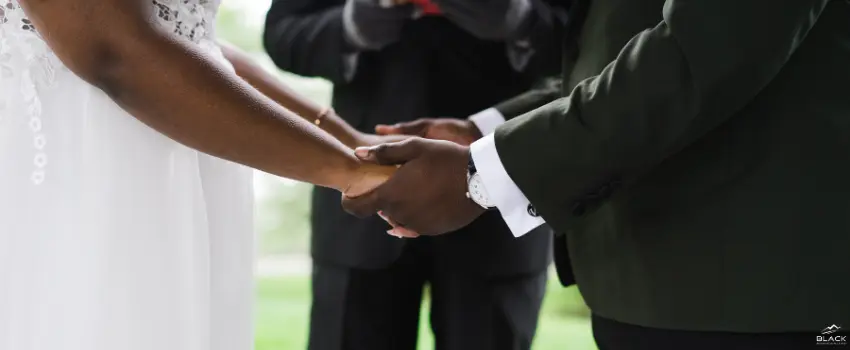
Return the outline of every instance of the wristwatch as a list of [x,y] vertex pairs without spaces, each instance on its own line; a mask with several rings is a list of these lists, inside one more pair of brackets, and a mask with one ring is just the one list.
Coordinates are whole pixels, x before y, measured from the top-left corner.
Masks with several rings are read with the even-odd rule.
[[469,156],[467,178],[468,186],[466,196],[471,200],[486,210],[494,209],[496,207],[492,202],[488,193],[484,185],[480,175],[477,171],[472,156]]

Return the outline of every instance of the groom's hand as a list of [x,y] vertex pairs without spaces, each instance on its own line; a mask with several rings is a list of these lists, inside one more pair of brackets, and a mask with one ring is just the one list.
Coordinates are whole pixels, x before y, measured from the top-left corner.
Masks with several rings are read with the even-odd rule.
[[398,171],[385,183],[370,193],[357,198],[344,198],[343,206],[348,212],[361,217],[369,216],[379,211],[398,225],[422,235],[438,235],[459,229],[467,225],[485,211],[466,197],[469,151],[467,147],[444,141],[437,141],[414,138],[405,141],[366,148],[361,148],[356,151],[357,156],[365,161],[371,161],[384,165],[400,165]]
[[477,127],[472,121],[468,120],[448,118],[424,118],[415,121],[405,122],[392,125],[380,125],[376,126],[376,132],[380,135],[411,135],[431,139],[450,141],[462,145],[467,146],[471,144],[482,137],[481,131]]

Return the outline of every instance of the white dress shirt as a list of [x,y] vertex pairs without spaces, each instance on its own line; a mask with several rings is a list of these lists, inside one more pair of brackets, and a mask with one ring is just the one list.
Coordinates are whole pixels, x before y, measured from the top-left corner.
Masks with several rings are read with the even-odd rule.
[[538,215],[528,199],[508,175],[499,157],[494,138],[492,134],[498,126],[505,122],[505,118],[498,110],[491,108],[468,117],[485,136],[471,145],[471,155],[484,187],[492,202],[500,212],[507,225],[515,237],[519,237],[544,224],[545,220]]

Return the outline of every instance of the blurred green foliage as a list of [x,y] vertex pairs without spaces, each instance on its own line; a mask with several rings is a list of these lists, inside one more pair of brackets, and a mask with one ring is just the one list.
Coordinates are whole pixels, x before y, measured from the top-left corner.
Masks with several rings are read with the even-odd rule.
[[249,52],[262,52],[262,41],[261,36],[263,24],[248,20],[246,13],[239,8],[234,6],[228,6],[227,2],[220,7],[216,23],[216,34],[221,38]]
[[268,196],[258,200],[256,211],[256,224],[259,237],[259,253],[264,256],[286,254],[305,254],[309,249],[309,240],[310,224],[309,220],[310,206],[310,194],[313,186],[301,183],[289,183],[272,186]]

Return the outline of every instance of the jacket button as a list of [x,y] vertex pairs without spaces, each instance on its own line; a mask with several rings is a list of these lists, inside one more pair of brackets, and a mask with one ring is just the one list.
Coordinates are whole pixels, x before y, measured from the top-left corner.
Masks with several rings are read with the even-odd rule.
[[539,214],[536,209],[533,205],[529,204],[527,208],[527,211],[530,216],[535,217],[539,217]]
[[577,202],[573,207],[572,211],[572,215],[578,217],[578,216],[582,216],[585,212],[586,210],[586,206],[584,202]]

